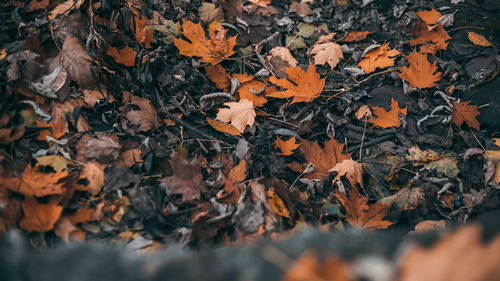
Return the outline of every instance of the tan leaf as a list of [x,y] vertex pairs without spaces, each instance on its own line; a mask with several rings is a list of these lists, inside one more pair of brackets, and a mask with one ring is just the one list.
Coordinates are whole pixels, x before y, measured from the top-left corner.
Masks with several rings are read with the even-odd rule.
[[[293,56],[288,48],[279,46],[272,48],[269,52],[270,56],[273,57],[277,57],[286,62],[292,67],[296,67],[298,63],[298,62]],[[270,59],[270,57],[267,58]]]
[[363,186],[363,177],[362,179],[363,171],[363,164],[355,161],[351,159],[347,159],[337,164],[327,172],[337,172],[336,176],[333,180],[334,183],[343,176],[347,178],[353,188],[357,184],[355,183],[359,183],[362,188]]
[[315,61],[314,65],[323,65],[326,63],[328,63],[332,69],[339,63],[340,59],[343,59],[343,55],[342,51],[341,46],[332,42],[327,43],[315,44],[310,53],[315,55],[313,60]]
[[68,164],[72,164],[72,161],[60,155],[45,155],[47,156],[35,157],[35,159],[37,162],[37,167],[40,166],[49,166],[53,168],[55,172],[60,172],[66,169]]
[[62,206],[59,206],[52,202],[50,202],[47,204],[39,204],[35,198],[31,197],[26,197],[22,204],[24,216],[20,221],[18,225],[29,232],[37,231],[38,232],[45,232],[49,231],[53,229],[55,224],[58,220],[62,212],[63,208]]
[[365,119],[369,119],[372,118],[372,113],[368,105],[362,105],[355,114],[356,118],[359,120]]
[[341,202],[345,209],[346,215],[346,221],[356,228],[366,230],[385,229],[394,223],[383,219],[386,217],[388,210],[388,206],[384,204],[377,202],[371,205],[367,204],[368,200],[369,199],[361,195],[353,188],[349,193],[349,198],[343,193],[334,193],[335,197]]
[[226,39],[227,30],[222,27],[219,23],[213,22],[209,27],[209,39],[206,38],[205,33],[200,23],[196,24],[190,21],[185,21],[183,24],[183,35],[191,42],[181,39],[174,39],[174,43],[179,50],[180,54],[189,57],[201,57],[201,61],[216,65],[236,52],[233,49],[236,43],[236,36]]
[[273,0],[248,0],[248,2],[252,3],[260,7],[266,8],[267,7],[271,5],[271,1]]
[[253,126],[255,119],[256,114],[254,110],[253,104],[250,100],[243,99],[238,102],[227,102],[223,104],[230,108],[220,108],[216,118],[217,119],[224,122],[230,122],[240,133],[244,133],[245,129],[247,125]]
[[288,67],[286,70],[289,80],[285,79],[279,79],[276,77],[270,77],[270,81],[274,84],[288,90],[284,91],[281,91],[270,94],[267,96],[279,98],[288,98],[293,97],[292,104],[298,102],[309,102],[320,95],[324,86],[326,78],[320,79],[320,75],[316,71],[311,62],[309,62],[308,70],[304,71],[299,67]]
[[463,102],[458,102],[454,104],[452,111],[452,120],[455,125],[459,128],[464,122],[470,127],[479,130],[480,128],[480,124],[476,118],[480,113],[477,108],[477,105],[470,105],[470,101]]
[[472,32],[468,32],[468,37],[470,41],[476,45],[484,47],[491,47],[492,45],[485,37],[479,34]]
[[277,155],[278,154],[286,156],[292,155],[294,150],[298,148],[301,145],[296,143],[296,137],[294,136],[288,140],[286,141],[281,140],[277,135],[277,137],[276,141],[272,144],[275,146],[275,149],[280,149],[281,153],[277,151]]
[[79,9],[81,5],[86,1],[84,0],[69,0],[67,1],[62,3],[58,5],[48,14],[47,18],[51,21],[57,16],[62,14],[67,15],[72,11],[76,9]]
[[408,233],[421,233],[425,232],[438,230],[443,228],[446,226],[446,222],[443,220],[436,221],[430,220],[427,220],[419,222],[415,227],[414,230]]
[[376,106],[372,107],[373,113],[377,117],[368,121],[373,124],[373,127],[389,128],[390,127],[398,127],[401,125],[401,121],[399,118],[400,113],[406,116],[407,112],[407,108],[401,109],[399,106],[398,102],[391,98],[391,110],[387,111],[382,107]]

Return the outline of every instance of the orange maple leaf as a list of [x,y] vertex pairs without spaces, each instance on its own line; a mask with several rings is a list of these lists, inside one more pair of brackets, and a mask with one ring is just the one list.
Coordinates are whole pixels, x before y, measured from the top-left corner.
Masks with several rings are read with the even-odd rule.
[[225,180],[224,191],[217,193],[217,198],[224,198],[226,202],[230,202],[234,204],[237,204],[241,193],[237,184],[244,181],[247,175],[246,171],[247,165],[246,161],[242,159],[242,161],[233,167],[231,169],[228,173]]
[[433,9],[430,11],[426,11],[416,12],[419,17],[417,24],[408,32],[417,38],[410,41],[410,45],[412,46],[431,43],[436,45],[436,50],[444,50],[448,47],[448,42],[451,38],[440,23],[437,23],[442,14]]
[[221,108],[217,114],[216,119],[225,122],[230,122],[240,133],[244,133],[245,129],[247,125],[253,126],[255,119],[256,113],[255,113],[252,101],[243,99],[238,102],[227,102],[223,104],[230,108]]
[[292,104],[298,102],[309,102],[320,95],[324,86],[326,78],[320,79],[320,75],[316,71],[311,62],[309,62],[308,71],[303,71],[299,66],[286,68],[286,72],[288,76],[289,80],[285,79],[279,79],[276,77],[270,77],[270,81],[277,86],[287,89],[286,91],[280,91],[269,94],[270,97],[283,98],[288,98],[293,97]]
[[55,173],[45,173],[41,172],[36,168],[31,167],[31,165],[28,165],[20,176],[15,178],[2,178],[0,181],[0,187],[3,186],[12,191],[20,193],[26,196],[32,196],[41,197],[56,194],[61,194],[66,191],[65,184],[65,180],[68,176],[67,170]]
[[277,150],[279,148],[281,151],[281,153],[277,152],[278,154],[286,156],[292,155],[294,150],[300,146],[301,145],[296,143],[296,137],[294,136],[288,140],[286,141],[281,140],[278,136],[276,140],[273,144]]
[[398,68],[401,72],[399,75],[400,78],[408,82],[410,86],[419,89],[435,87],[435,82],[441,80],[441,72],[436,72],[437,68],[435,61],[432,65],[427,59],[427,54],[424,54],[414,51],[406,57],[410,65]]
[[396,56],[397,56],[401,53],[395,49],[387,50],[389,43],[385,44],[369,51],[364,55],[362,60],[358,64],[361,69],[367,74],[373,72],[377,68],[382,69],[394,65],[394,61]]
[[236,36],[226,39],[227,30],[223,28],[221,24],[216,22],[211,23],[209,27],[209,38],[208,40],[200,23],[196,24],[190,21],[185,21],[183,24],[183,35],[191,42],[181,39],[173,39],[176,46],[179,50],[180,54],[189,57],[201,57],[201,61],[216,65],[236,52],[233,49],[236,44]]
[[50,202],[47,204],[39,204],[35,198],[31,197],[26,197],[22,203],[23,213],[24,211],[24,217],[20,220],[19,225],[23,228],[29,232],[37,231],[38,232],[45,232],[49,231],[53,229],[55,224],[58,220],[64,207],[56,205],[54,202]]
[[333,173],[333,171],[337,172],[337,176],[333,180],[334,183],[342,177],[342,176],[346,176],[352,187],[354,187],[356,183],[359,183],[362,188],[363,186],[363,177],[362,179],[363,171],[363,164],[357,162],[351,159],[347,159],[337,164],[333,168],[328,171]]
[[349,198],[343,193],[334,193],[335,196],[345,208],[346,216],[346,221],[353,226],[359,229],[369,230],[382,229],[388,228],[394,222],[383,220],[387,214],[388,210],[388,206],[379,202],[369,205],[367,203],[368,199],[360,194],[353,188],[349,193]]
[[245,73],[243,74],[233,74],[233,77],[237,79],[240,83],[240,86],[237,91],[239,99],[246,99],[252,101],[255,107],[260,107],[264,105],[268,100],[264,97],[268,94],[272,93],[276,91],[275,87],[267,87],[267,84],[261,81],[253,80],[254,76]]
[[[333,138],[323,144],[325,148],[321,149],[317,142],[310,142],[304,139],[301,145],[301,150],[304,154],[307,161],[314,164],[314,171],[305,174],[305,177],[309,179],[327,179],[330,170],[338,163],[350,158],[350,153],[343,153],[344,144],[339,143]],[[293,162],[287,165],[294,171],[302,173],[307,165],[303,165]]]
[[326,63],[328,63],[332,69],[339,63],[340,59],[343,59],[343,55],[342,51],[341,46],[337,44],[332,42],[325,43],[315,44],[310,52],[312,54],[314,54],[314,61],[315,61],[314,65],[323,65]]
[[479,130],[480,128],[480,124],[476,118],[480,113],[478,109],[477,105],[472,105],[468,104],[472,101],[466,101],[464,102],[458,102],[454,104],[452,111],[452,121],[456,126],[460,127],[464,122],[472,128]]
[[416,12],[416,13],[423,22],[428,26],[435,25],[439,19],[443,15],[437,11],[433,8],[430,9],[432,10],[426,11],[426,10],[418,12]]
[[367,35],[371,34],[373,32],[367,31],[358,32],[349,32],[345,37],[343,40],[345,42],[357,42],[363,40],[367,37]]
[[399,118],[399,113],[400,113],[406,116],[407,112],[407,108],[401,109],[397,101],[391,98],[391,108],[388,112],[382,107],[376,106],[372,107],[373,114],[377,116],[377,117],[368,121],[373,124],[373,127],[389,128],[390,127],[398,127],[402,124]]

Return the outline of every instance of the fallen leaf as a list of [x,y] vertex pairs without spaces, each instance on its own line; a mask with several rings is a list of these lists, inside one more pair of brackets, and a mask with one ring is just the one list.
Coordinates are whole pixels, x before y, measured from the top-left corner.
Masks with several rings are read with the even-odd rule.
[[342,51],[341,46],[332,42],[327,43],[323,43],[314,45],[310,53],[314,55],[314,65],[323,65],[326,63],[328,63],[332,69],[339,63],[340,59],[343,59],[343,55]]
[[363,186],[363,164],[355,161],[351,159],[347,159],[337,164],[327,172],[337,172],[336,176],[333,180],[334,184],[338,180],[343,176],[347,178],[353,188],[357,184],[355,183],[359,183],[362,188]]
[[310,15],[312,12],[312,11],[306,2],[300,1],[301,2],[296,1],[292,1],[288,13],[295,13],[299,16],[303,17],[304,16]]
[[47,8],[50,4],[50,0],[40,0],[42,1],[35,0],[31,0],[31,1],[27,9],[26,10],[27,12],[31,12]]
[[367,52],[366,53],[361,60],[358,65],[366,74],[370,73],[374,71],[378,68],[382,69],[394,65],[394,61],[396,56],[397,56],[401,53],[395,49],[387,50],[389,43],[383,45],[375,48]]
[[262,107],[267,101],[266,97],[265,99],[266,94],[270,94],[276,90],[268,89],[267,84],[263,82],[256,80],[252,80],[247,82],[241,82],[240,80],[241,85],[237,92],[240,100],[245,99],[251,101],[255,107]]
[[217,198],[225,198],[225,202],[230,202],[236,205],[238,204],[238,201],[241,194],[237,184],[244,181],[247,175],[246,171],[247,163],[244,159],[235,166],[231,168],[226,176],[223,193],[217,194]]
[[[343,153],[344,144],[339,143],[333,138],[323,144],[325,148],[321,149],[317,142],[310,142],[306,140],[302,141],[300,149],[304,154],[307,161],[314,164],[314,171],[310,173],[306,173],[305,177],[309,179],[326,179],[328,176],[330,168],[331,169],[343,161],[349,159],[350,155],[349,153]],[[287,165],[293,170],[300,173],[304,172],[305,167],[295,162]]]
[[272,0],[249,0],[247,1],[260,7],[261,7],[265,8],[271,5]]
[[487,150],[486,153],[489,158],[495,165],[495,171],[493,176],[492,178],[498,185],[500,182],[500,150]]
[[59,15],[67,15],[72,11],[80,8],[80,6],[86,1],[84,0],[69,0],[67,1],[62,3],[58,5],[48,14],[47,18],[51,21]]
[[182,201],[190,201],[200,199],[202,193],[207,192],[206,186],[201,173],[201,167],[197,158],[196,158],[189,163],[185,160],[174,150],[170,156],[170,161],[173,171],[173,175],[161,180],[161,184],[166,188],[168,194],[182,194]]
[[366,119],[364,120],[372,118],[372,113],[368,105],[362,105],[355,114],[355,117],[359,120]]
[[212,65],[208,65],[204,67],[206,75],[210,81],[212,81],[218,89],[223,89],[228,88],[231,84],[231,80],[230,82],[231,77],[226,71],[220,64],[218,64],[214,66]]
[[233,23],[236,21],[236,18],[242,18],[242,16],[244,8],[242,1],[243,0],[217,0],[217,3],[221,6],[224,11],[226,20],[227,20]]
[[369,205],[367,203],[369,199],[361,195],[353,188],[349,193],[349,198],[343,193],[334,193],[334,195],[340,202],[344,206],[346,214],[346,221],[356,228],[366,230],[385,229],[394,223],[384,219],[388,211],[388,206],[379,202]]
[[308,71],[303,71],[299,66],[286,68],[286,72],[289,80],[285,79],[279,79],[276,77],[270,77],[270,81],[274,84],[288,90],[284,91],[279,91],[268,95],[269,97],[284,98],[288,98],[293,97],[292,104],[298,102],[309,102],[320,95],[324,86],[326,78],[320,79],[320,75],[316,71],[311,62],[309,62]]
[[93,195],[98,194],[101,190],[104,184],[105,177],[104,172],[104,167],[100,164],[94,161],[92,161],[87,163],[83,164],[83,168],[80,173],[79,181],[85,180],[85,190],[87,190]]
[[134,29],[133,27],[132,29],[136,32],[134,32],[136,40],[140,43],[143,47],[148,49],[152,47],[150,43],[154,41],[154,31],[147,28],[146,23],[146,19],[142,16],[138,10],[134,9],[132,9],[133,13],[133,22],[130,23],[132,28],[132,24],[135,23]]
[[470,105],[470,101],[463,102],[459,102],[455,103],[452,109],[452,120],[455,125],[459,128],[464,122],[470,127],[479,130],[480,128],[480,124],[476,118],[480,113],[478,109],[477,105]]
[[360,31],[358,32],[349,32],[345,37],[343,40],[345,42],[357,42],[366,39],[367,35],[371,34],[373,32],[367,31]]
[[436,86],[435,82],[441,80],[441,72],[436,72],[437,68],[435,61],[432,65],[427,59],[427,54],[424,54],[414,51],[406,57],[410,65],[398,68],[401,72],[399,75],[400,78],[408,82],[409,82],[410,86],[418,89],[429,88]]
[[[421,13],[425,19],[419,18],[416,25],[410,29],[409,33],[417,38],[410,40],[410,45],[413,46],[431,43],[436,45],[437,50],[447,50],[448,42],[451,38],[445,30],[442,24],[438,23],[437,22],[442,15],[434,10],[430,12],[425,11],[421,12],[417,12],[417,14]],[[439,15],[439,18],[435,18]]]
[[281,152],[277,152],[277,154],[287,156],[292,155],[294,150],[298,148],[301,145],[296,143],[296,137],[294,136],[288,140],[286,141],[281,140],[277,135],[277,138],[273,144],[275,147],[275,149],[280,149]]
[[484,47],[491,47],[492,45],[485,37],[479,34],[472,32],[468,32],[468,37],[470,41],[476,45]]
[[83,99],[88,106],[91,107],[95,106],[99,100],[106,100],[110,103],[116,102],[113,96],[109,91],[105,91],[105,89],[102,90],[102,92],[98,89],[84,89],[82,90],[83,94]]
[[108,46],[106,53],[106,54],[110,56],[118,63],[120,63],[126,66],[134,66],[135,64],[136,54],[133,50],[133,49],[128,46],[126,46],[122,49],[118,49],[118,48],[112,46]]
[[374,125],[372,127],[390,128],[388,127],[398,127],[401,125],[401,121],[399,117],[400,113],[406,116],[407,112],[407,108],[401,109],[397,101],[391,98],[391,108],[388,112],[382,107],[376,106],[372,107],[373,114],[377,116],[377,117],[368,121]]
[[274,191],[268,189],[267,194],[267,195],[270,199],[269,198],[272,207],[275,212],[279,215],[283,217],[290,218],[290,214],[283,201]]
[[427,163],[422,166],[426,169],[431,170],[435,169],[438,173],[443,174],[447,177],[454,178],[457,176],[460,171],[457,166],[457,159],[449,154],[442,154],[438,160]]
[[138,97],[125,91],[123,94],[123,98],[125,105],[119,108],[121,112],[121,123],[124,129],[128,132],[133,135],[137,132],[146,132],[158,128],[160,124],[160,120],[158,119],[158,115],[155,109],[151,104],[149,100],[144,98]]
[[112,161],[118,159],[121,146],[116,135],[98,135],[95,137],[88,135],[83,136],[78,142],[75,146],[77,153],[76,160],[78,161],[85,162],[89,159],[95,159],[103,162]]
[[277,57],[284,61],[288,63],[288,65],[292,67],[296,67],[298,63],[298,61],[294,58],[289,49],[285,47],[278,46],[273,48],[269,51],[270,56],[266,59],[270,60],[272,56],[273,57]]
[[417,16],[428,26],[435,25],[439,19],[443,15],[434,9],[432,7],[431,10],[427,11],[426,10],[422,11],[416,12]]
[[215,20],[219,22],[223,22],[224,18],[223,12],[221,7],[216,8],[216,4],[207,2],[202,2],[202,3],[198,10],[199,15],[200,19],[203,23],[210,23],[214,21]]
[[0,61],[4,59],[7,55],[6,49],[1,49],[0,52]]
[[253,104],[250,100],[243,99],[238,102],[227,102],[223,104],[230,108],[221,108],[215,118],[223,122],[230,122],[240,133],[244,133],[245,129],[247,125],[251,127],[254,123],[256,114],[253,107]]
[[72,161],[60,155],[45,155],[47,156],[35,157],[36,162],[37,160],[37,165],[35,166],[49,166],[53,168],[55,172],[60,172],[66,169],[68,164],[72,164]]
[[418,223],[415,227],[413,231],[409,232],[410,233],[422,233],[430,231],[434,231],[437,230],[442,229],[446,226],[446,222],[443,220],[436,221],[430,220],[426,220]]
[[227,133],[231,135],[241,135],[241,132],[236,128],[230,124],[211,119],[207,117],[206,120],[210,126],[219,131]]
[[69,76],[69,79],[78,83],[81,88],[94,88],[96,83],[92,75],[92,69],[96,74],[97,71],[91,62],[93,61],[85,48],[77,37],[67,36],[64,41],[61,52],[58,57],[53,60],[50,68],[53,70],[59,65],[60,61],[59,57],[61,57],[63,66]]
[[26,197],[22,203],[22,208],[24,213],[24,217],[19,221],[19,226],[26,230],[30,233],[34,231],[41,232],[45,232],[49,231],[53,229],[56,222],[58,221],[64,207],[59,206],[52,202],[50,202],[47,204],[39,204],[35,198],[31,197]]
[[379,200],[380,203],[388,204],[392,204],[397,206],[403,210],[412,210],[416,209],[421,202],[425,202],[424,192],[421,188],[415,187],[405,187],[400,190],[396,193],[390,196],[385,197]]
[[236,36],[226,39],[227,30],[222,27],[223,26],[215,22],[209,25],[209,39],[206,38],[205,33],[200,23],[196,24],[190,21],[185,21],[183,24],[183,35],[191,42],[181,39],[174,39],[174,43],[179,50],[180,54],[189,57],[201,57],[201,61],[216,65],[236,52],[233,49],[236,43]]
[[2,178],[0,185],[12,191],[20,193],[26,196],[30,196],[41,197],[56,194],[61,194],[65,192],[65,179],[69,176],[66,170],[54,173],[45,173],[41,172],[36,168],[31,167],[31,165],[28,165],[20,176],[15,178]]
[[320,281],[348,281],[355,280],[351,273],[349,265],[339,258],[335,256],[327,256],[321,263],[315,253],[306,251],[295,261],[285,273],[281,280],[282,281],[313,281],[311,280]]
[[419,281],[424,280],[443,281],[447,280],[464,281],[487,280],[500,280],[500,267],[498,267],[500,260],[500,235],[492,239],[486,244],[483,244],[481,237],[481,231],[479,226],[472,224],[464,227],[443,238],[440,242],[429,248],[423,248],[420,246],[415,246],[406,254],[399,267],[399,280],[404,281]]
[[315,44],[325,43],[330,42],[334,40],[334,36],[338,33],[334,32],[332,32],[327,34],[319,36],[318,39]]

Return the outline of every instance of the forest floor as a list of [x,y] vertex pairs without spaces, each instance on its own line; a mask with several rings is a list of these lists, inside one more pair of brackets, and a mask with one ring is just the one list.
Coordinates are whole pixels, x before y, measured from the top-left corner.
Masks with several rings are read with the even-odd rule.
[[362,232],[405,233],[461,225],[486,212],[500,209],[500,63],[500,4],[496,0],[407,1],[397,0],[275,1],[268,0],[168,1],[146,0],[49,0],[9,1],[0,3],[0,233],[8,229],[20,229],[35,248],[47,248],[65,241],[94,241],[125,245],[143,251],[154,251],[176,243],[195,250],[263,239],[280,239],[313,228],[326,232],[341,232],[352,228]]

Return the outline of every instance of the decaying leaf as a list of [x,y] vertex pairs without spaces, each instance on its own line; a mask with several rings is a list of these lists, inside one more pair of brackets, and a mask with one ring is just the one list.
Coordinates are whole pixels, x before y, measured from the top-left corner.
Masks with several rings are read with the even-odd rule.
[[408,155],[406,155],[406,159],[412,162],[413,166],[423,166],[423,168],[430,170],[435,170],[439,173],[451,178],[456,177],[460,171],[457,166],[457,159],[451,155],[446,153],[440,154],[434,151],[430,150],[426,150],[422,151],[416,145],[408,150]]
[[286,70],[289,80],[285,79],[279,79],[276,77],[270,77],[270,81],[274,84],[288,90],[280,91],[267,95],[271,97],[284,98],[294,97],[291,103],[304,102],[309,102],[320,95],[324,86],[326,78],[320,79],[320,75],[316,71],[311,62],[309,62],[308,70],[304,71],[299,67],[288,67]]
[[314,55],[314,65],[323,65],[328,62],[332,70],[340,61],[340,59],[343,59],[343,55],[342,51],[341,46],[332,42],[327,43],[322,43],[314,45],[310,53]]
[[209,39],[206,38],[205,33],[200,23],[196,24],[190,21],[185,21],[183,24],[183,35],[191,42],[181,39],[174,39],[174,43],[179,50],[180,54],[189,57],[201,57],[201,61],[215,65],[219,63],[236,52],[233,49],[236,43],[236,36],[226,39],[227,30],[222,27],[223,26],[215,22],[209,25]]
[[469,127],[479,130],[480,128],[480,124],[476,118],[480,113],[478,109],[477,105],[470,105],[470,101],[463,102],[458,102],[454,104],[452,111],[452,120],[455,125],[459,127],[465,122]]
[[54,202],[50,202],[47,204],[42,204],[38,203],[36,199],[32,197],[26,197],[23,202],[22,205],[24,216],[19,223],[20,226],[29,232],[37,231],[38,232],[45,232],[49,231],[53,229],[55,224],[58,220],[64,207],[56,205]]
[[282,155],[287,156],[292,155],[294,150],[300,146],[301,145],[296,143],[296,137],[294,136],[288,140],[286,141],[281,140],[278,136],[276,140],[273,144],[277,150],[279,148],[281,152],[276,153]]
[[432,65],[427,59],[427,54],[424,54],[414,51],[406,57],[410,65],[398,68],[401,72],[399,75],[400,78],[408,82],[410,86],[418,89],[429,88],[436,86],[435,82],[441,80],[441,72],[436,72],[437,68],[435,61]]
[[421,233],[429,231],[433,231],[441,229],[445,227],[446,226],[446,222],[443,220],[436,221],[430,220],[420,221],[415,227],[413,232],[412,230],[410,233]]
[[440,50],[447,50],[448,42],[451,38],[445,30],[442,24],[438,23],[438,21],[441,17],[440,13],[433,9],[430,11],[426,11],[416,12],[419,17],[417,24],[408,32],[417,38],[410,41],[410,45],[413,46],[425,44],[431,44],[435,46],[435,51]]
[[110,45],[107,49],[106,54],[110,56],[118,63],[120,63],[126,66],[134,66],[135,64],[136,54],[133,50],[133,49],[126,45],[123,49],[119,49],[115,47],[111,46]]
[[15,178],[2,178],[0,181],[0,187],[2,186],[8,189],[22,194],[26,196],[30,196],[41,197],[56,194],[61,194],[66,191],[65,184],[65,180],[68,176],[68,172],[64,170],[60,172],[52,173],[44,173],[39,171],[38,168],[34,168],[28,165],[20,176]]
[[123,98],[125,105],[119,108],[121,112],[121,123],[124,129],[128,132],[133,135],[137,132],[146,132],[150,130],[158,128],[160,123],[158,116],[155,109],[151,104],[149,100],[136,96],[126,91],[123,94]]
[[201,167],[197,158],[196,158],[189,163],[185,160],[174,150],[170,156],[170,161],[173,171],[173,175],[161,180],[161,184],[166,188],[168,194],[182,194],[182,201],[190,201],[200,199],[203,192],[207,192],[206,186],[201,173]]
[[495,165],[495,171],[493,176],[492,178],[498,185],[500,182],[500,150],[487,150],[486,153],[489,158]]
[[385,229],[394,223],[383,219],[387,214],[389,208],[387,205],[377,202],[371,205],[367,205],[368,199],[360,194],[353,188],[349,193],[349,198],[343,193],[334,193],[335,197],[341,202],[345,209],[346,215],[346,221],[356,228],[366,230]]
[[425,201],[424,194],[422,189],[417,187],[405,187],[400,190],[396,193],[390,196],[385,197],[378,201],[381,203],[388,204],[392,204],[398,207],[403,210],[412,210],[418,207],[419,203]]
[[60,155],[47,155],[45,156],[37,157],[35,158],[37,162],[37,167],[42,166],[49,166],[53,168],[55,172],[60,172],[66,169],[68,165],[72,163],[72,161]]
[[383,45],[375,48],[365,53],[362,59],[358,65],[366,74],[370,73],[374,71],[378,68],[382,69],[394,65],[394,61],[396,56],[397,56],[401,53],[395,49],[387,50],[389,43]]
[[69,36],[65,38],[60,55],[52,61],[51,69],[55,69],[59,64],[62,59],[62,65],[69,76],[69,79],[78,83],[81,88],[94,88],[96,83],[92,75],[92,71],[97,72],[95,68],[92,64],[92,59],[79,39],[75,37]]
[[472,32],[468,32],[468,37],[470,41],[476,45],[484,47],[491,47],[492,45],[485,37],[479,34]]
[[111,161],[116,160],[119,156],[121,146],[116,135],[99,135],[95,137],[88,135],[83,136],[78,142],[75,147],[78,153],[76,159],[80,161],[84,162],[89,159],[95,159],[102,162],[107,161]]
[[388,112],[382,107],[376,106],[372,107],[373,114],[377,116],[377,117],[368,121],[373,124],[373,127],[389,128],[390,127],[398,127],[401,125],[401,121],[399,117],[400,113],[406,116],[407,112],[407,108],[400,108],[398,102],[391,98],[391,108]]
[[312,11],[305,1],[293,1],[292,2],[290,5],[289,13],[295,13],[301,17],[309,15],[313,12]]
[[227,102],[223,104],[230,108],[220,108],[216,118],[217,119],[224,122],[230,122],[240,133],[244,133],[245,129],[247,125],[253,126],[255,119],[256,114],[253,107],[253,104],[250,100],[243,99],[238,102]]
[[348,281],[355,280],[351,273],[350,266],[336,256],[327,256],[321,263],[320,261],[315,253],[311,252],[304,252],[292,265],[284,275],[281,281],[310,281],[314,280],[343,281]]
[[[304,139],[301,145],[300,150],[304,153],[306,160],[314,164],[314,171],[310,173],[306,173],[305,177],[309,179],[326,179],[328,176],[330,168],[331,169],[343,161],[349,159],[350,154],[342,152],[344,148],[344,144],[339,143],[333,138],[323,144],[325,148],[321,149],[317,142],[310,142]],[[293,170],[302,173],[308,164],[301,164],[294,162],[287,165]]]
[[337,164],[327,172],[337,172],[336,176],[333,180],[334,183],[343,176],[345,176],[353,187],[355,187],[356,183],[359,183],[362,188],[363,186],[363,177],[362,179],[363,171],[363,164],[355,161],[351,159],[347,159]]
[[83,164],[83,167],[80,173],[79,179],[85,181],[85,189],[89,191],[93,195],[98,194],[101,190],[104,184],[105,177],[104,173],[104,169],[100,163],[93,161]]

